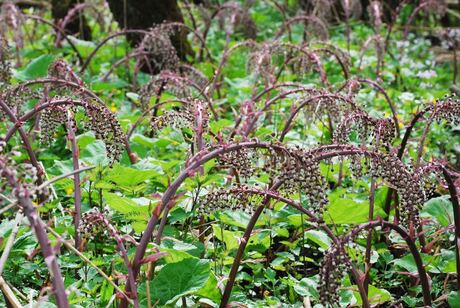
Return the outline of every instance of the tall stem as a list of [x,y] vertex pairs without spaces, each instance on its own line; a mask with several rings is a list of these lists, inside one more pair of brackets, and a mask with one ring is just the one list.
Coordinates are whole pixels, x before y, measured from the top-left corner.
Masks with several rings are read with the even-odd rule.
[[[365,257],[365,274],[364,287],[366,291],[367,294],[368,292],[369,278],[369,273],[371,265],[370,261],[371,259],[372,237],[372,229],[370,229],[368,234],[367,237]],[[369,204],[369,212],[368,221],[372,221],[373,220],[374,212],[375,194],[376,186],[376,181],[374,176],[372,176],[371,181],[370,187]]]
[[[81,192],[80,174],[75,172],[74,177],[74,216],[75,238],[75,245],[79,250],[83,247],[80,247],[81,243],[80,225],[81,217],[81,201],[82,197]],[[74,171],[79,169],[79,150],[76,139],[75,132],[75,123],[72,112],[68,110],[67,118],[68,116],[67,125],[67,132],[69,141],[71,145],[73,167]]]
[[455,184],[448,170],[444,166],[442,169],[444,177],[448,185],[448,188],[450,193],[453,210],[455,226],[455,237],[456,259],[457,284],[457,290],[460,290],[460,207],[459,203],[458,194]]

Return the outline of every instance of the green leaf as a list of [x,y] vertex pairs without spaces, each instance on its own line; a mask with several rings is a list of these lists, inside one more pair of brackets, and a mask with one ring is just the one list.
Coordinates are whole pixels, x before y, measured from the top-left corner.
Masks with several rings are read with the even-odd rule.
[[452,307],[460,307],[460,292],[458,291],[453,291],[449,294],[448,298],[448,302],[451,308]]
[[106,147],[103,141],[99,140],[95,140],[86,146],[81,152],[81,161],[82,161],[89,165],[104,165],[108,163]]
[[[331,198],[330,203],[327,208],[324,215],[325,221],[328,224],[357,224],[364,223],[368,221],[369,211],[369,202],[358,202],[354,200],[350,199],[341,198],[337,197],[338,198]],[[384,218],[385,213],[381,207],[375,205],[374,212],[374,219],[379,216]]]
[[189,258],[176,263],[167,264],[163,267],[150,284],[150,288],[152,291],[153,302],[157,302],[162,305],[175,303],[182,296],[193,294],[203,288],[209,279],[210,273],[210,265],[209,261]]
[[46,76],[48,72],[48,68],[50,64],[54,61],[54,57],[49,54],[45,55],[42,55],[37,58],[33,60],[27,65],[25,69],[16,73],[15,76],[18,79],[22,81],[30,80]]
[[310,278],[303,278],[293,286],[296,293],[303,297],[312,297],[317,298],[318,296],[317,282]]
[[167,256],[163,257],[163,261],[164,259],[166,263],[176,263],[181,261],[185,259],[193,258],[198,259],[187,252],[169,248],[163,248],[163,247],[159,249],[162,252],[167,252],[168,254]]
[[218,283],[217,279],[216,278],[213,274],[210,274],[208,280],[204,286],[199,290],[195,293],[196,295],[210,299],[216,303],[219,303],[221,299],[221,294],[217,285]]
[[[392,296],[391,295],[388,291],[384,289],[380,289],[372,285],[369,285],[368,297],[369,299],[370,304],[375,305],[384,303],[392,300]],[[356,299],[357,299],[357,303],[356,304],[360,306],[362,305],[362,301],[359,292],[353,292]]]
[[326,249],[330,247],[331,245],[331,241],[330,239],[325,232],[318,230],[310,230],[304,233],[307,239],[309,239],[319,245],[321,248]]
[[96,47],[96,44],[93,42],[89,41],[81,40],[77,38],[72,36],[68,36],[68,37],[73,44],[74,44],[76,48],[83,58],[87,57]]
[[125,167],[121,165],[116,165],[107,175],[106,179],[115,183],[121,186],[133,187],[151,178],[160,176],[159,173],[154,170],[140,170],[128,167]]
[[132,220],[144,220],[148,219],[149,215],[149,206],[140,205],[131,199],[113,193],[105,192],[103,196],[105,200],[109,207],[118,212],[124,214],[124,218]]
[[[403,257],[398,259],[394,259],[393,263],[403,268],[407,271],[412,273],[416,273],[417,271],[417,267],[414,259],[412,254],[408,254]],[[422,260],[424,265],[427,265],[427,270],[429,270],[432,268],[433,258],[435,257],[425,254],[421,254]]]
[[422,212],[422,216],[428,216],[423,214],[428,214],[434,218],[443,226],[449,226],[453,220],[453,213],[452,204],[449,199],[449,196],[440,196],[442,197],[433,198],[426,202],[423,208]]
[[231,250],[239,248],[239,244],[238,239],[242,237],[243,232],[234,231],[224,230],[219,227],[215,225],[213,225],[213,231],[217,239],[224,242],[227,250]]

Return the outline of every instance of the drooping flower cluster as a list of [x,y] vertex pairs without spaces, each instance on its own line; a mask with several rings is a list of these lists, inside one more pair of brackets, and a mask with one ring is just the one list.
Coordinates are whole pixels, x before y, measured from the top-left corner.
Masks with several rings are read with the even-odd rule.
[[390,146],[395,136],[395,130],[394,123],[388,119],[376,119],[370,116],[364,111],[360,110],[360,111],[353,112],[345,116],[334,132],[334,142],[340,144],[348,143],[350,134],[354,127],[362,144],[367,144],[370,137],[377,148],[381,145],[385,147]]
[[90,95],[84,91],[84,83],[74,72],[70,66],[63,60],[57,60],[49,66],[48,71],[49,77],[59,80],[64,80],[74,84],[74,87],[64,83],[51,83],[49,89],[62,96],[57,96],[41,103],[50,105],[43,110],[39,120],[39,127],[41,131],[41,141],[45,144],[49,144],[54,138],[55,133],[60,124],[67,124],[68,110],[72,109],[73,113],[77,112],[79,107],[83,109],[87,117],[83,122],[84,126],[95,133],[96,138],[103,141],[105,144],[109,161],[112,164],[120,159],[124,149],[125,137],[120,125],[114,114],[104,105],[97,101]]
[[360,17],[362,13],[362,8],[361,1],[357,0],[340,0],[341,4],[348,19],[349,18],[360,18]]
[[401,160],[395,156],[390,154],[382,154],[371,158],[371,170],[375,176],[381,177],[397,191],[400,197],[399,212],[400,214],[401,224],[407,227],[412,223],[417,227],[419,223],[419,210],[426,200],[426,194],[424,190],[425,183],[415,173],[415,175],[409,171]]
[[383,11],[381,5],[382,4],[378,1],[371,1],[368,8],[370,18],[373,25],[376,33],[380,33],[381,28],[382,24]]
[[223,188],[213,191],[212,191],[199,200],[200,206],[198,210],[199,214],[208,215],[217,210],[223,210],[227,209],[232,211],[241,210],[249,214],[252,214],[255,208],[261,203],[262,197],[259,195],[253,193],[244,185],[238,185],[228,189]]
[[111,165],[116,161],[120,160],[125,147],[125,135],[115,115],[109,111],[107,107],[97,103],[98,102],[85,101],[83,103],[83,107],[88,118],[88,121],[83,123],[86,127],[95,133],[96,138],[102,140],[105,144],[109,161]]
[[[78,107],[82,107],[87,117],[83,124],[87,128],[95,133],[96,138],[103,141],[105,144],[109,161],[112,164],[120,159],[124,149],[125,136],[115,115],[110,112],[107,107],[92,100],[82,101],[77,104],[70,98],[60,97],[56,97],[49,101],[50,107],[46,108],[40,119],[41,140],[46,143],[51,142],[54,138],[54,134],[57,128],[60,124],[65,124],[67,120],[67,114],[68,108],[74,109],[74,112],[78,111]],[[67,103],[57,105],[53,102],[65,102],[67,99]]]
[[309,201],[311,209],[321,214],[323,208],[327,203],[327,182],[320,173],[319,162],[315,157],[313,153],[297,148],[288,148],[273,145],[275,146],[265,149],[253,149],[243,148],[220,155],[219,159],[219,163],[223,166],[237,170],[238,174],[246,181],[252,176],[256,176],[263,172],[282,184],[279,190],[288,196],[298,193],[306,197]]
[[24,40],[21,28],[23,23],[24,23],[24,19],[20,10],[12,1],[5,1],[1,7],[0,20],[0,34],[4,37],[9,29],[11,30],[13,34],[17,52],[17,54],[22,47],[23,49],[23,44]]
[[423,6],[423,10],[428,13],[433,13],[437,14],[441,16],[445,15],[448,8],[448,1],[444,0],[422,0],[419,5],[420,6],[424,5]]
[[325,90],[319,90],[317,89],[308,91],[305,96],[301,97],[298,101],[298,104],[303,106],[307,120],[311,121],[317,118],[321,118],[326,115],[334,122],[338,122],[342,117],[345,114],[359,109],[353,100],[345,96],[331,93]]
[[101,237],[106,238],[112,237],[113,239],[120,238],[120,236],[118,232],[112,225],[106,217],[109,213],[105,209],[103,213],[96,209],[91,210],[82,214],[82,219],[80,227],[80,231],[83,237],[91,238],[101,240]]
[[261,76],[268,81],[272,81],[274,76],[276,67],[273,62],[274,62],[274,57],[278,55],[283,55],[285,50],[284,50],[283,46],[277,43],[262,43],[260,44],[254,43],[248,45],[253,48],[251,48],[251,52],[248,58],[247,65],[247,70],[257,76]]
[[241,6],[238,2],[229,1],[218,7],[217,16],[220,27],[228,34],[232,34],[237,31],[241,31],[246,37],[255,39],[257,31],[256,25],[249,13],[249,9],[253,1],[246,1],[245,5]]
[[334,242],[325,253],[323,260],[322,260],[319,272],[319,294],[321,303],[327,307],[338,307],[340,298],[338,291],[342,285],[342,281],[351,267],[351,262],[348,255],[342,246],[335,243]]
[[41,131],[40,138],[40,142],[45,145],[49,145],[54,140],[54,136],[59,126],[67,122],[67,109],[62,106],[54,106],[44,110],[41,114],[39,121],[39,126]]
[[435,105],[431,106],[433,118],[437,121],[441,121],[445,120],[446,121],[453,126],[460,125],[460,100],[454,96],[447,96],[442,100],[437,100]]
[[9,48],[7,40],[1,35],[0,36],[0,89],[2,89],[3,90],[6,86],[10,84],[11,74],[11,64],[9,54]]
[[190,87],[192,83],[190,79],[181,76],[171,71],[165,70],[159,74],[155,76],[146,84],[141,87],[140,92],[140,98],[141,106],[145,111],[149,107],[151,98],[160,95],[163,91],[167,91],[179,98],[184,98],[189,97],[192,95]]
[[150,29],[149,33],[145,35],[136,51],[148,53],[149,64],[153,72],[159,72],[165,70],[176,71],[180,62],[177,52],[172,43],[170,37],[174,32],[173,26],[166,24],[160,24]]
[[77,84],[81,86],[83,86],[83,82],[76,74],[73,70],[68,63],[63,60],[55,60],[48,68],[48,76],[52,78],[60,79],[69,81]]
[[207,129],[208,125],[209,116],[206,103],[199,99],[188,99],[186,104],[178,110],[167,110],[160,116],[153,116],[151,122],[151,127],[153,132],[156,132],[166,127],[172,127],[176,129],[189,128],[193,130],[197,133],[203,133],[203,131]]
[[326,181],[320,172],[319,163],[315,158],[312,153],[296,148],[298,149],[291,149],[290,153],[286,155],[282,161],[276,163],[279,165],[277,167],[280,171],[279,179],[283,182],[281,189],[285,191],[288,195],[299,193],[305,196],[309,200],[310,206],[316,213],[322,213],[322,209],[328,202],[326,193],[327,189],[327,185]]
[[223,154],[219,155],[218,160],[220,165],[224,167],[230,168],[234,170],[241,176],[243,180],[248,180],[248,178],[254,175],[256,169],[253,162],[253,153],[250,149],[242,148],[235,151],[233,151]]
[[188,83],[189,85],[193,83],[200,91],[204,91],[205,87],[210,83],[209,79],[200,71],[196,68],[191,65],[186,64],[182,64],[180,68],[181,74],[184,78],[188,79]]
[[[35,199],[39,195],[45,200],[49,195],[49,190],[44,186],[43,189],[38,190],[36,184],[38,177],[38,170],[33,165],[26,163],[16,164],[14,160],[10,156],[0,155],[0,193],[4,193],[6,192],[16,198],[26,198]],[[0,153],[3,146],[4,142],[0,140]],[[10,154],[15,152],[11,151]]]

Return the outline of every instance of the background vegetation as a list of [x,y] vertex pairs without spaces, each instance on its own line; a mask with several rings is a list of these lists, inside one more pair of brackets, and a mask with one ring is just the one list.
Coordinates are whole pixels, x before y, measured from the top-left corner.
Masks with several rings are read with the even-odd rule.
[[460,110],[457,55],[460,39],[458,3],[432,0],[410,1],[280,1],[88,1],[2,1],[0,20],[0,82],[0,285],[3,295],[0,306],[17,307],[30,304],[34,307],[153,307],[158,306],[207,307],[377,307],[460,307],[460,211],[458,199],[460,180]]

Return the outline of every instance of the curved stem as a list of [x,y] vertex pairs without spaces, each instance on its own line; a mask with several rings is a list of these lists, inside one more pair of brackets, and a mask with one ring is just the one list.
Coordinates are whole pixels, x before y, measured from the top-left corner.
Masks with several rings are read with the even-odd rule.
[[270,201],[267,197],[265,202],[256,209],[249,222],[246,228],[242,238],[240,240],[240,244],[236,253],[228,279],[219,307],[222,308],[226,308],[228,303],[238,270],[245,249],[251,235],[253,229],[259,217],[262,213],[266,205]]
[[[242,238],[229,275],[228,281],[225,287],[223,296],[221,300],[220,307],[226,307],[228,303],[238,270],[244,251],[256,222],[263,210],[268,204],[271,198],[272,199],[280,201],[296,209],[302,213],[307,215],[312,222],[319,223],[319,227],[326,232],[329,237],[337,244],[340,244],[339,240],[330,229],[317,218],[315,214],[308,210],[298,203],[290,199],[285,198],[273,192],[281,186],[282,182],[277,182],[267,191],[262,191],[255,189],[248,189],[244,191],[249,193],[258,194],[264,197],[262,204],[256,210],[252,216],[245,230],[245,232]],[[370,307],[364,285],[356,268],[352,265],[351,274],[356,282],[362,299],[363,299],[363,307]]]
[[83,59],[81,55],[75,45],[69,38],[63,29],[51,22],[39,16],[33,15],[23,15],[27,18],[31,19],[36,20],[51,27],[63,36],[64,38],[69,44],[76,54],[79,60],[79,63],[83,63]]
[[370,222],[360,225],[352,230],[348,234],[342,241],[342,243],[346,243],[350,237],[351,239],[358,234],[362,230],[372,229],[376,227],[388,228],[393,230],[399,234],[405,241],[410,251],[414,258],[422,288],[423,295],[424,305],[431,308],[431,300],[429,280],[428,276],[425,270],[421,256],[419,251],[413,239],[409,235],[406,231],[397,225],[388,222],[383,220],[379,220]]
[[357,80],[361,83],[366,83],[370,85],[383,94],[391,110],[394,124],[397,132],[397,136],[399,139],[400,135],[400,130],[399,125],[396,108],[393,103],[389,96],[383,87],[381,86],[376,82],[372,80],[363,78],[361,80],[361,78]]
[[320,94],[322,95],[317,95],[309,98],[307,99],[303,102],[291,112],[288,119],[285,123],[285,125],[280,136],[280,141],[281,143],[284,139],[285,135],[289,132],[292,123],[299,111],[305,106],[315,101],[326,98],[336,99],[350,104],[352,108],[356,108],[353,102],[347,98],[343,96],[336,94]]
[[79,72],[79,73],[83,73],[89,65],[92,59],[103,46],[105,44],[109,41],[119,36],[125,35],[128,34],[143,34],[145,35],[149,33],[149,31],[145,30],[130,29],[126,29],[115,33],[110,35],[100,42],[91,53],[84,62]]
[[[74,212],[75,242],[75,246],[80,250],[81,240],[80,228],[81,214],[81,201],[82,197],[81,192],[80,174],[75,172],[74,177]],[[68,138],[71,145],[72,156],[73,170],[75,171],[79,169],[79,150],[76,139],[75,133],[74,120],[73,116],[70,111],[68,111],[67,130]]]
[[[42,175],[43,177],[44,172],[36,157],[36,156],[33,150],[27,134],[22,127],[22,121],[18,120],[16,116],[9,107],[9,106],[0,99],[0,107],[8,116],[11,122],[14,123],[13,127],[18,130],[24,147],[26,150],[30,159],[31,163],[37,170],[37,185],[41,185],[43,182]],[[8,142],[9,139],[4,138],[3,141]]]
[[451,199],[453,210],[454,219],[455,227],[455,238],[456,258],[456,262],[457,284],[457,290],[460,290],[460,208],[457,189],[453,180],[448,170],[444,167],[442,167],[442,171],[445,179],[447,183]]

